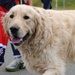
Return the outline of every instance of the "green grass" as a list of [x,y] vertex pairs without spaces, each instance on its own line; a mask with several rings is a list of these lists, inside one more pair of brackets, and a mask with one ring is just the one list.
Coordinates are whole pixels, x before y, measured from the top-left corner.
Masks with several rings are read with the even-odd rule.
[[41,7],[42,5],[41,0],[32,0],[33,7],[34,6],[36,6]]
[[[75,9],[75,0],[65,0],[65,8],[63,6],[63,0],[58,0],[58,8],[57,9]],[[32,0],[33,6],[43,7],[42,6],[41,0]],[[52,5],[53,9],[56,9],[56,4],[56,0],[53,0]]]

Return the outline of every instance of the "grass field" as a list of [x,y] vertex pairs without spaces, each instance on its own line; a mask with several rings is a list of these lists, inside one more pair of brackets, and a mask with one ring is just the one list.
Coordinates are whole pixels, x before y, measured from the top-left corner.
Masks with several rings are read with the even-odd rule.
[[[75,9],[75,0],[57,0],[57,9],[71,9],[69,10],[74,9]],[[41,0],[32,0],[32,4],[35,6],[42,7],[42,5]],[[53,0],[52,5],[53,9],[56,9],[56,0]],[[66,2],[64,2],[64,1],[65,1]],[[64,4],[64,7],[63,5]]]

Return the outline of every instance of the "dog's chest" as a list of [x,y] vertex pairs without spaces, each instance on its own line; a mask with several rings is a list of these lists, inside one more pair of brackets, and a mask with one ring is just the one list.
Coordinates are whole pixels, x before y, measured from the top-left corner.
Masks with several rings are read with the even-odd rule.
[[46,62],[43,58],[42,60],[42,55],[38,54],[39,55],[32,53],[34,54],[26,54],[25,61],[26,59],[26,65],[28,69],[31,69],[35,71],[43,73],[45,69],[46,65]]
[[27,69],[36,71],[40,73],[43,73],[48,65],[47,66],[47,62],[48,60],[44,57],[47,57],[47,54],[43,52],[43,48],[42,50],[43,47],[38,44],[33,44],[35,45],[31,44],[33,45],[25,45],[19,49],[21,50],[21,51],[26,64]]
[[28,50],[25,49],[26,51],[22,53],[24,59],[26,64],[27,69],[30,71],[34,70],[35,71],[41,73],[43,73],[44,72],[46,67],[48,66],[46,61],[43,55],[44,55],[43,52],[39,51],[36,51],[36,53],[33,49],[31,52],[30,48],[27,48]]

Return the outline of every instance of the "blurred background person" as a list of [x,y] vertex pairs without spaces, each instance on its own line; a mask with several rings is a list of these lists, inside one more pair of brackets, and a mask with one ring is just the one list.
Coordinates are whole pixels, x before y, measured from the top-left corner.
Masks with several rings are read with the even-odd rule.
[[52,0],[41,0],[41,1],[43,4],[43,8],[46,9],[52,9],[52,4],[51,6]]

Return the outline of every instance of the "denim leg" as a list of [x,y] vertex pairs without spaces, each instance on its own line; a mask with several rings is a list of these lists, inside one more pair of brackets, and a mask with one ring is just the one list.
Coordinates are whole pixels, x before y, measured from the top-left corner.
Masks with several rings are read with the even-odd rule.
[[20,52],[16,49],[15,48],[13,44],[11,42],[11,46],[13,53],[14,57],[16,58],[17,57],[21,57]]
[[43,0],[43,8],[46,9],[52,9],[52,8],[51,4],[52,0]]
[[4,61],[5,49],[1,47],[0,48],[0,64],[3,64],[4,62]]

